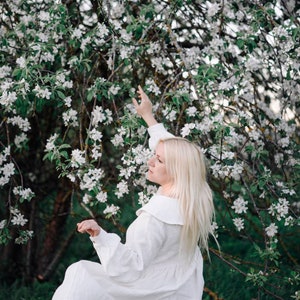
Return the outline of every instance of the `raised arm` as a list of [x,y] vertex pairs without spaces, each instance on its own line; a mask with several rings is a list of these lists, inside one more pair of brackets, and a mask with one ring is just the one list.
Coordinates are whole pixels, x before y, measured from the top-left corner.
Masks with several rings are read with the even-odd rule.
[[152,104],[150,100],[143,90],[139,84],[138,88],[138,92],[140,100],[140,104],[134,97],[132,100],[136,110],[137,114],[141,116],[147,124],[149,128],[150,127],[158,123],[154,117],[152,109]]
[[152,104],[150,100],[141,87],[142,86],[138,86],[138,91],[139,97],[141,101],[139,104],[136,99],[133,98],[132,100],[136,110],[137,114],[141,116],[147,124],[148,126],[148,130],[150,137],[149,141],[149,145],[150,149],[154,150],[159,140],[169,138],[174,136],[166,130],[162,123],[158,123],[154,117],[152,109]]

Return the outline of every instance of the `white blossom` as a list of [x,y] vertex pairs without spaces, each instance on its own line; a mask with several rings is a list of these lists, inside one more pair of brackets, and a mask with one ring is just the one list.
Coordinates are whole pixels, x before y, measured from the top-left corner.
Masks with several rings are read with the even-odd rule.
[[103,212],[105,214],[107,214],[116,215],[120,208],[119,207],[114,205],[115,204],[110,204],[112,205],[107,205],[107,206]]
[[218,235],[217,231],[219,227],[217,223],[216,222],[212,222],[211,227],[212,232],[213,232],[215,237],[218,238]]
[[240,179],[241,175],[242,174],[244,169],[244,165],[242,161],[242,163],[236,162],[235,162],[233,166],[230,167],[230,175],[233,179],[238,180]]
[[252,72],[256,71],[262,67],[262,62],[255,57],[251,56],[250,56],[245,63],[245,66],[247,70]]
[[102,191],[101,191],[96,195],[96,199],[101,203],[103,203],[107,202],[107,193]]
[[147,91],[150,93],[152,93],[156,96],[157,96],[161,94],[161,92],[159,88],[156,84],[154,80],[152,79],[147,79],[145,83],[147,87]]
[[97,37],[101,38],[101,39],[105,37],[109,34],[109,31],[106,25],[102,23],[100,24],[97,25],[98,28],[96,29],[98,29],[96,33],[97,35]]
[[47,43],[49,39],[49,36],[43,32],[37,32],[36,35],[38,37],[41,42]]
[[189,123],[185,124],[183,128],[181,130],[181,136],[184,137],[188,136],[190,134],[191,130],[195,128],[196,127],[195,123]]
[[125,179],[129,179],[132,175],[133,174],[135,173],[136,169],[136,167],[134,166],[130,166],[128,167],[124,169],[124,168],[120,170],[119,176],[125,178]]
[[233,89],[233,86],[231,82],[229,81],[224,81],[220,83],[218,87],[219,90],[224,90],[226,91],[231,89],[232,87]]
[[250,132],[249,130],[249,134],[248,132],[250,139],[251,137],[254,141],[258,141],[261,135],[260,134],[257,130],[251,130]]
[[26,231],[22,231],[19,237],[16,238],[15,241],[16,244],[24,244],[30,239],[33,237],[34,232],[30,230],[24,230]]
[[54,134],[47,139],[47,141],[45,149],[46,152],[50,152],[54,150],[55,148],[56,150],[55,142],[58,137],[58,134],[54,133],[56,134]]
[[71,182],[75,182],[76,180],[76,176],[75,178],[74,174],[69,173],[68,175],[67,173],[67,177]]
[[239,232],[240,231],[243,229],[244,229],[244,220],[240,218],[235,218],[234,217],[233,222]]
[[190,117],[194,117],[195,116],[197,112],[197,108],[194,106],[190,106],[192,107],[188,107],[186,110],[186,114]]
[[28,221],[22,214],[18,212],[19,213],[15,213],[13,216],[11,221],[13,225],[22,226],[24,226]]
[[26,141],[27,141],[27,137],[25,133],[24,135],[23,131],[20,135],[16,135],[14,139],[14,142],[17,148],[21,148],[23,143]]
[[106,118],[104,112],[103,113],[103,108],[101,106],[97,106],[93,109],[92,114],[92,125],[94,126],[98,126],[98,124],[104,122]]
[[6,146],[2,152],[1,154],[0,152],[0,167],[3,163],[3,161],[4,163],[9,156],[10,154],[10,146],[7,147]]
[[86,194],[85,193],[82,200],[84,204],[87,204],[91,201],[92,197],[90,195]]
[[1,230],[6,226],[7,222],[7,220],[2,220],[0,223],[0,230]]
[[74,149],[72,152],[71,157],[71,166],[73,167],[77,167],[83,165],[86,161],[85,156],[85,152],[78,149]]
[[124,146],[124,139],[122,135],[123,134],[115,134],[113,138],[111,140],[112,144],[116,147],[120,146]]
[[117,191],[115,193],[117,197],[117,198],[121,198],[123,195],[128,193],[129,191],[128,184],[125,180],[121,180],[117,185]]
[[280,167],[283,161],[284,157],[285,156],[281,153],[276,153],[274,156],[274,160],[277,166]]
[[295,190],[293,189],[283,188],[282,191],[282,193],[287,194],[291,196],[296,194]]
[[150,198],[148,195],[143,192],[139,192],[138,195],[138,203],[142,206],[143,206],[149,202]]
[[[57,73],[56,79],[56,83],[54,83],[58,86],[61,86],[65,88],[72,88],[73,86],[73,82],[71,81],[67,81],[66,79],[66,75],[70,74],[69,73],[69,72],[64,73],[62,72],[58,74]],[[66,97],[69,98],[71,97]],[[65,101],[66,103],[66,100]]]
[[14,116],[16,117],[11,117],[7,119],[7,123],[10,124],[10,123],[19,127],[22,131],[26,132],[30,130],[31,128],[30,124],[27,118],[24,118],[24,119],[19,116]]
[[118,93],[121,88],[119,86],[115,86],[113,85],[108,89],[108,93],[114,96],[118,94]]
[[71,104],[72,100],[70,96],[69,96],[65,98],[64,101],[64,102],[67,107],[71,107]]
[[4,91],[2,95],[0,97],[0,105],[2,105],[8,108],[9,110],[11,106],[13,104],[14,104],[17,99],[17,94],[14,92],[10,92]]
[[[10,89],[14,87],[14,82],[9,79],[8,79],[4,81],[3,81],[0,86],[1,89],[3,93],[2,96],[6,91],[6,93],[9,92]],[[16,94],[15,91],[14,93]]]
[[92,149],[91,154],[93,159],[97,160],[101,158],[102,156],[101,148],[96,146]]
[[94,189],[98,184],[101,178],[103,178],[104,172],[102,169],[94,168],[96,169],[91,169],[80,178],[81,179],[80,186],[81,190],[88,190],[90,191]]
[[82,51],[85,51],[86,47],[91,41],[91,37],[85,37],[87,38],[82,39],[81,46],[80,47]]
[[1,79],[5,78],[9,76],[12,70],[13,69],[9,66],[5,66],[5,65],[1,67],[0,68],[0,79]]
[[220,9],[220,5],[217,3],[213,3],[207,2],[207,15],[208,17],[212,17],[217,14],[217,13]]
[[265,229],[266,233],[269,237],[273,237],[277,234],[278,230],[278,226],[275,225],[275,223],[271,223],[270,226],[269,226]]
[[54,62],[55,58],[54,54],[49,52],[44,52],[46,53],[42,53],[40,57],[40,61],[43,62]]
[[164,116],[165,116],[165,118],[171,122],[175,120],[176,120],[177,116],[177,112],[174,110],[170,110],[167,108],[162,111]]
[[132,35],[131,31],[129,34],[127,31],[128,30],[123,29],[121,31],[120,29],[121,38],[121,40],[122,38],[125,43],[130,43],[132,39]]
[[41,21],[45,21],[46,22],[50,21],[50,16],[49,12],[44,11],[40,11],[38,15],[38,17]]
[[236,211],[234,212],[238,214],[245,213],[246,213],[248,208],[247,206],[248,202],[246,201],[240,196],[241,197],[239,197],[234,201],[232,206],[230,207]]
[[16,61],[16,63],[21,67],[19,68],[23,68],[22,69],[26,67],[26,59],[23,57],[19,57]]
[[69,109],[69,110],[63,113],[62,118],[63,116],[64,125],[66,126],[70,126],[74,127],[78,126],[78,121],[77,116],[78,112],[77,111],[73,109]]
[[130,57],[130,56],[133,52],[135,49],[135,47],[133,46],[127,47],[129,46],[121,46],[120,49],[120,56],[122,59],[126,59],[126,58]]
[[294,218],[291,216],[290,216],[286,218],[285,221],[284,225],[287,226],[291,226],[294,222]]
[[83,33],[81,29],[79,28],[75,28],[72,33],[71,35],[71,39],[72,38],[80,39],[82,37]]
[[0,177],[0,187],[6,185],[9,181],[9,177],[5,176],[1,176],[3,177]]
[[282,138],[278,140],[278,145],[279,145],[283,148],[285,148],[289,146],[290,142],[289,137],[286,137]]
[[[149,45],[149,47],[146,52],[149,54],[155,54],[160,52],[161,48],[161,47],[158,42],[150,42]],[[148,85],[147,81],[146,80],[146,85]]]
[[108,109],[105,109],[106,119],[105,123],[103,124],[107,125],[111,124],[113,120],[112,115],[112,111]]
[[123,136],[127,135],[126,134],[126,129],[122,126],[117,129],[117,135],[116,133],[114,137],[113,137],[111,141],[112,143],[115,147],[122,146],[124,145],[124,140]]
[[268,210],[272,216],[276,216],[277,220],[279,221],[287,215],[289,210],[289,202],[284,198],[279,198],[277,204],[272,204]]
[[50,99],[51,93],[47,88],[42,88],[38,85],[33,89],[34,93],[35,91],[38,98],[39,97],[43,99]]
[[19,195],[20,196],[25,200],[31,200],[35,195],[30,188],[26,188],[26,189],[20,186],[16,187],[14,187],[13,192],[15,195]]
[[2,173],[6,178],[10,178],[15,172],[15,168],[13,163],[9,162],[11,163],[7,163],[3,165],[0,169],[0,174]]

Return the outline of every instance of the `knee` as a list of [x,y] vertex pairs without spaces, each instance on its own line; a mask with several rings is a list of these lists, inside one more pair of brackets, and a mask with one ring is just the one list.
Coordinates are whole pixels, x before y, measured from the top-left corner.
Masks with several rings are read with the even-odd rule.
[[74,273],[81,272],[83,271],[84,267],[83,259],[79,261],[74,263],[69,266],[66,271],[66,275],[70,274],[74,275]]

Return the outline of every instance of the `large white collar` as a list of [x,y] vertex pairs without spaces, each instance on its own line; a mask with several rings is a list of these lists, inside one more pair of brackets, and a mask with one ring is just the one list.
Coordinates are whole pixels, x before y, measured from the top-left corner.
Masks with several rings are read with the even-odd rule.
[[182,225],[184,224],[183,219],[181,214],[178,200],[173,198],[167,197],[162,195],[156,194],[150,200],[150,201],[136,212],[137,216],[139,216],[143,211],[147,212],[156,218],[165,223],[169,224]]

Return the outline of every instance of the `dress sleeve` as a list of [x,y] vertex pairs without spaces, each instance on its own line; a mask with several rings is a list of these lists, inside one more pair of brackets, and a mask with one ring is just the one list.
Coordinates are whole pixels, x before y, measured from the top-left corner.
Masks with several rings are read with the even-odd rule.
[[148,132],[150,136],[149,142],[149,146],[151,150],[154,150],[156,146],[160,139],[162,139],[174,137],[174,135],[168,132],[165,128],[162,123],[158,123],[148,128]]
[[102,229],[98,236],[90,238],[94,244],[94,247],[100,259],[102,265],[106,273],[111,277],[120,282],[130,282],[138,279],[140,275],[158,253],[165,239],[164,223],[163,223],[146,212],[140,215],[131,225],[128,229],[125,244],[121,243],[119,236],[113,233],[108,233]]

